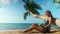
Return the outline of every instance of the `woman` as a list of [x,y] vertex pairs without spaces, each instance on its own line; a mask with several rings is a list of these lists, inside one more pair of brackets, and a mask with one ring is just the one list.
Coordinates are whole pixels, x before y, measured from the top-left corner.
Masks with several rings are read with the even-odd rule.
[[45,16],[37,15],[39,14],[34,14],[31,12],[29,13],[33,15],[32,16],[43,19],[44,21],[45,19],[45,24],[44,25],[40,25],[34,24],[31,26],[32,27],[27,30],[23,32],[28,32],[33,30],[34,29],[39,31],[40,32],[45,32],[43,33],[50,32],[51,23],[52,24],[54,24],[60,26],[60,22],[59,24],[60,20],[59,22],[60,19],[54,18],[53,17],[50,11],[48,9],[45,13]]

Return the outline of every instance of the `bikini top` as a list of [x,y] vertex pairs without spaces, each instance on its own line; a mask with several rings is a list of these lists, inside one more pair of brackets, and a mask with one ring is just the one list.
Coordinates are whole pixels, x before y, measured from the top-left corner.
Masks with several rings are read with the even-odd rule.
[[44,23],[40,24],[43,26],[47,25],[49,22],[50,21],[46,20],[48,21],[44,20]]

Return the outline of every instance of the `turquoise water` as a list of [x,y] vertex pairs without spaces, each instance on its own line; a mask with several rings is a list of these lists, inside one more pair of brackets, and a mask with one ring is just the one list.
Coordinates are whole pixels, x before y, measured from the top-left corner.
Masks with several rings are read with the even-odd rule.
[[33,23],[0,23],[0,30],[13,30],[17,29],[18,30],[22,29],[26,29],[30,27],[32,24]]
[[[18,30],[23,29],[27,29],[33,24],[31,23],[0,23],[0,30],[13,30],[17,29]],[[53,24],[52,27],[55,27]]]

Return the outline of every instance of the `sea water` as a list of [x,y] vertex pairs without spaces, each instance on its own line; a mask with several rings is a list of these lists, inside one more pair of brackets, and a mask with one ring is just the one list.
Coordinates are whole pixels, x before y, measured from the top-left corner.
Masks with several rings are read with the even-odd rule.
[[[28,29],[30,27],[32,27],[30,26],[34,23],[0,23],[0,30],[17,30],[24,29]],[[53,25],[51,26],[55,28],[55,26]]]

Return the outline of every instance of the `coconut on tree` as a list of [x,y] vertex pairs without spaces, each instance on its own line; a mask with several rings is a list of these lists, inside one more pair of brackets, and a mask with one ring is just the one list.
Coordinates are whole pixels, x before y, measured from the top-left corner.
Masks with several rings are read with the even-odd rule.
[[34,14],[36,14],[40,15],[38,11],[36,10],[38,9],[42,10],[41,6],[37,4],[32,0],[23,0],[24,4],[24,6],[27,11],[28,12],[24,13],[24,18],[26,21],[27,16],[30,15],[30,12]]

